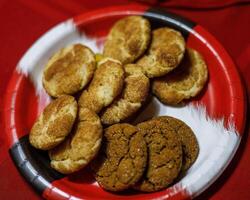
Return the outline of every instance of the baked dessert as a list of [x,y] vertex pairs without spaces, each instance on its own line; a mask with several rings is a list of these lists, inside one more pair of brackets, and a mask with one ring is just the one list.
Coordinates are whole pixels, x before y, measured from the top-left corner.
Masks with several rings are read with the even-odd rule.
[[157,79],[153,81],[152,88],[153,93],[158,97],[160,101],[166,104],[170,104],[175,105],[181,102],[185,99],[188,99],[197,95],[198,95],[205,85],[208,78],[208,70],[205,62],[201,55],[195,49],[187,48],[185,57],[181,65],[172,72],[163,77]]
[[91,166],[94,172],[94,175],[99,185],[103,188],[110,191],[121,191],[130,187],[134,185],[142,176],[146,166],[147,160],[147,147],[143,137],[138,131],[138,129],[134,126],[125,123],[123,124],[116,124],[107,128],[105,131],[102,149],[98,157],[93,162]]
[[78,121],[75,128],[72,132],[70,136],[61,144],[53,149],[49,151],[49,156],[51,160],[51,167],[63,174],[69,174],[77,171],[85,167],[97,154],[101,145],[102,137],[102,126],[99,117],[92,111],[86,108],[80,108],[79,114]]
[[34,147],[38,149],[44,150],[48,150],[53,148],[62,142],[65,138],[71,131],[73,125],[76,118],[77,112],[77,103],[74,97],[67,95],[63,95],[58,98],[52,101],[51,103],[47,105],[34,124],[30,132],[29,137],[30,144]]
[[150,78],[158,77],[163,76],[177,67],[181,61],[184,55],[185,49],[185,41],[181,33],[173,29],[166,27],[156,29],[152,33],[152,41],[149,48],[144,56],[137,61],[137,64],[141,66],[144,73]]
[[125,81],[123,90],[121,95],[117,97],[113,103],[104,109],[104,110],[101,115],[101,120],[103,124],[110,125],[117,123],[118,123],[127,119],[137,112],[145,101],[148,95],[150,85],[150,81],[149,80],[142,72],[139,67],[135,64],[128,64],[124,66],[125,72]]
[[93,111],[97,113],[98,113],[102,110],[101,109],[111,104],[114,99],[120,94],[123,88],[124,79],[125,75],[124,74],[124,70],[120,62],[111,58],[103,58],[98,64],[97,70],[96,70],[93,78],[90,84],[87,89],[83,91],[78,102],[79,106],[82,108],[88,108]]
[[133,188],[144,192],[151,192],[158,191],[165,188],[171,184],[178,176],[182,166],[182,148],[181,143],[174,129],[171,128],[167,123],[157,120],[152,119],[148,121],[143,122],[137,125],[139,131],[143,136],[147,144],[148,150],[148,161],[146,170],[142,178]]
[[144,53],[148,46],[151,38],[151,33],[150,24],[148,20],[140,16],[130,16],[121,19],[116,22],[111,29],[109,33],[106,42],[105,40],[103,55],[107,56],[115,59],[121,61],[122,64],[126,64],[134,62],[138,58]]
[[89,48],[81,44],[74,44],[60,50],[53,55],[49,60],[45,67],[43,74],[42,82],[45,89],[48,94],[53,97],[58,97],[64,94],[74,94],[79,91],[83,89],[88,83],[91,79],[93,75],[96,68],[96,64],[94,54]]

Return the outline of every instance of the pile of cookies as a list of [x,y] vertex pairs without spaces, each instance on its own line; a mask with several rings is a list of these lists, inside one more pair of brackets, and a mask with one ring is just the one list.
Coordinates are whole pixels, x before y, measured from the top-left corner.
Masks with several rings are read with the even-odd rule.
[[64,174],[68,174],[78,171],[90,163],[95,177],[100,186],[109,191],[119,191],[129,188],[147,192],[157,191],[167,187],[187,171],[197,158],[199,150],[198,142],[193,132],[183,121],[167,116],[157,117],[141,123],[135,126],[124,122],[132,119],[147,99],[150,89],[160,101],[166,104],[176,105],[191,97],[195,96],[201,91],[205,84],[208,76],[207,67],[202,57],[197,51],[185,47],[185,40],[178,31],[165,27],[151,31],[150,24],[148,20],[140,16],[130,16],[117,21],[111,29],[105,42],[102,55],[96,55],[87,47],[81,44],[74,44],[60,50],[50,58],[43,71],[43,86],[47,93],[55,99],[46,107],[32,127],[29,137],[30,144],[38,149],[48,150],[52,168]]

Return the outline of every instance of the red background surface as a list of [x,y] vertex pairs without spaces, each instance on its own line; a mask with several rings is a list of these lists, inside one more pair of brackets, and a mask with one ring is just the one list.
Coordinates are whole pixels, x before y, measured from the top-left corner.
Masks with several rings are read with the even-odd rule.
[[[6,91],[6,86],[14,68],[23,54],[32,44],[37,39],[46,31],[58,23],[83,12],[105,6],[131,3],[132,1],[123,0],[119,1],[111,0],[102,1],[92,0],[42,0],[38,1],[26,0],[15,0],[11,1],[5,0],[0,0],[0,22],[1,26],[0,33],[0,128],[0,199],[38,199],[40,198],[24,180],[19,174],[9,156],[5,144],[4,129],[3,124],[2,113],[4,109],[3,104],[3,97]],[[174,12],[190,19],[196,22],[205,28],[219,40],[232,57],[236,63],[244,81],[247,89],[247,93],[250,94],[250,55],[250,1],[231,0],[218,2],[214,0],[199,1],[191,0],[169,0],[157,5],[166,7],[169,11]],[[197,199],[250,199],[250,155],[249,122],[249,114],[248,114],[246,130],[239,149],[235,157],[232,162],[220,178],[205,192]],[[147,0],[146,2],[156,2],[156,0]]]

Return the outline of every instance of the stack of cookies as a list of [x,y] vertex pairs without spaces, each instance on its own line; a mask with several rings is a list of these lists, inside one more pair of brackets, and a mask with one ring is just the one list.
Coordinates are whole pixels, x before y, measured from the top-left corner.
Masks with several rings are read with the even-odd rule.
[[78,171],[90,163],[95,177],[100,186],[109,191],[120,191],[130,188],[146,192],[158,191],[170,185],[179,177],[184,174],[197,158],[199,150],[198,144],[195,136],[191,129],[183,121],[167,116],[157,117],[134,126],[123,122],[132,119],[147,99],[150,89],[162,103],[176,105],[198,94],[204,86],[208,76],[207,67],[202,57],[197,51],[185,47],[185,40],[178,31],[165,27],[151,31],[150,24],[148,20],[140,16],[129,16],[116,22],[109,32],[102,55],[96,55],[87,47],[81,44],[76,44],[63,48],[50,58],[43,72],[43,85],[46,92],[55,99],[46,107],[32,127],[29,137],[30,144],[38,149],[48,150],[51,161],[51,167],[64,174],[68,174]]

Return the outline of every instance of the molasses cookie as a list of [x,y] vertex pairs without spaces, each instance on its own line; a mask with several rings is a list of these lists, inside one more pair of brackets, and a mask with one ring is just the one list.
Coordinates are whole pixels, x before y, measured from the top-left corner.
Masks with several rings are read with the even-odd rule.
[[199,151],[199,147],[198,142],[195,135],[190,127],[182,121],[178,119],[168,116],[160,116],[162,117],[158,117],[154,118],[154,120],[158,120],[166,123],[173,128],[176,132],[182,144],[183,155],[182,166],[182,171],[184,172],[188,170],[192,165],[194,163],[198,156]]
[[181,169],[182,163],[182,149],[181,144],[177,135],[173,129],[166,123],[159,120],[153,120],[146,121],[139,124],[136,126],[139,128],[139,132],[143,135],[148,147],[148,162],[146,170],[143,177],[134,187],[137,191],[138,190],[146,192],[151,192],[160,190],[165,188],[171,184],[177,177]]
[[120,191],[128,188],[134,185],[142,176],[146,166],[147,160],[147,147],[143,137],[136,127],[128,124],[116,124],[111,126],[105,130],[104,138],[103,143],[103,147],[98,157],[94,160],[92,164],[92,168],[94,172],[95,177],[100,186],[107,190],[112,191]]

